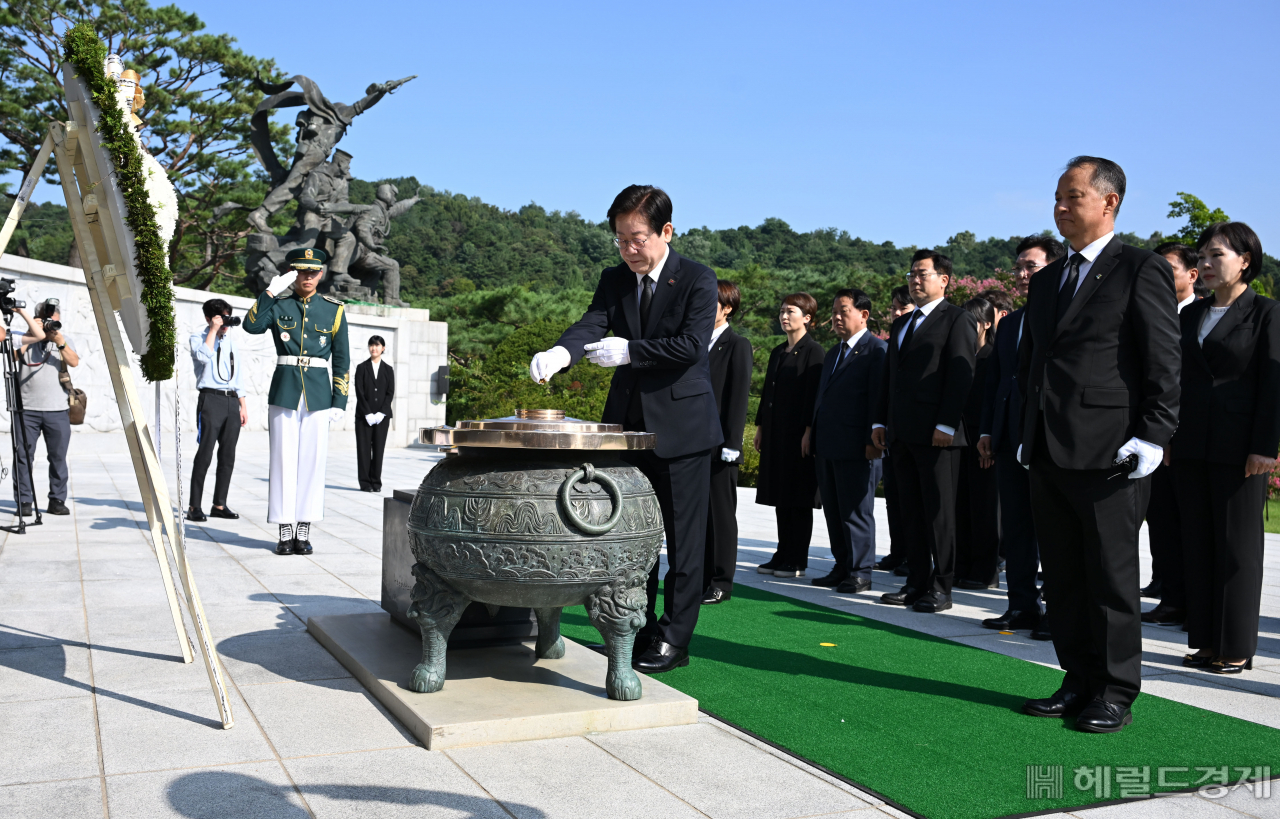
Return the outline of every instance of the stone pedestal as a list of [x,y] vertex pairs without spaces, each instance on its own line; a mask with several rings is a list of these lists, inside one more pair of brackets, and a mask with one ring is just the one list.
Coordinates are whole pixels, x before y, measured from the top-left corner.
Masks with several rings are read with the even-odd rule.
[[345,301],[358,301],[379,304],[379,299],[371,288],[360,285],[336,284],[330,287],[328,294]]
[[409,689],[410,674],[422,650],[418,637],[379,614],[313,616],[308,623],[308,631],[429,749],[582,735],[588,733],[693,724],[698,718],[697,701],[651,677],[644,677],[644,697],[635,701],[609,700],[604,689],[607,659],[567,639],[562,659],[537,660],[531,642],[513,645],[448,651],[448,678],[442,690],[424,695]]

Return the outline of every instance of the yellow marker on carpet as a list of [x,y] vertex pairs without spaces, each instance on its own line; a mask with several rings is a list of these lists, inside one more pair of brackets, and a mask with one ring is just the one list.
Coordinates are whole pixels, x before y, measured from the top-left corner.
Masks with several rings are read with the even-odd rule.
[[1015,633],[1014,632],[1004,631],[1000,631],[999,634],[1007,635],[1011,635]]
[[836,647],[836,644],[832,643],[822,642],[824,643],[820,643],[820,646],[825,647]]

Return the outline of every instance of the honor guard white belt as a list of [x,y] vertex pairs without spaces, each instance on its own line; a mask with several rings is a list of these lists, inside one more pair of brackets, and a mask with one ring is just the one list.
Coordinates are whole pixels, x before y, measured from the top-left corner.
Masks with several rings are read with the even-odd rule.
[[292,366],[299,366],[305,368],[315,367],[328,370],[330,367],[330,360],[317,357],[305,356],[284,355],[277,357],[277,365]]

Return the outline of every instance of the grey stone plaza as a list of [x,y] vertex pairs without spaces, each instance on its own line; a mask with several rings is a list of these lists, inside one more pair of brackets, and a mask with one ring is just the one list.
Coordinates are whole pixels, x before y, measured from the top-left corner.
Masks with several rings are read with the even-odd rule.
[[[267,433],[251,431],[242,435],[230,503],[242,519],[188,525],[190,560],[232,689],[235,727],[224,732],[201,664],[182,665],[122,433],[87,433],[71,441],[70,517],[45,516],[44,525],[0,540],[0,817],[118,817],[129,819],[156,817],[516,817],[523,819],[694,817],[780,819],[819,817],[854,819],[904,815],[876,798],[704,715],[693,724],[427,751],[306,629],[311,616],[381,613],[382,496],[357,491],[352,433],[332,432],[326,517],[312,528],[312,557],[272,555],[276,530],[266,524]],[[754,566],[773,552],[773,510],[752,504],[753,490],[740,491],[740,582],[1055,667],[1052,645],[981,629],[979,619],[1004,611],[1004,591],[957,592],[955,609],[934,617],[876,604],[874,595],[844,595],[755,573]],[[1144,691],[1280,729],[1280,557],[1267,559],[1260,644],[1254,672],[1227,679],[1181,668],[1182,633],[1149,626],[1144,631]],[[1280,794],[1261,800],[1242,788],[1224,799],[1170,798],[1078,811],[1086,817],[1280,817]],[[389,449],[384,470],[386,491],[415,488],[438,456],[425,448]],[[810,574],[826,572],[830,554],[821,524],[814,529]],[[899,579],[877,571],[876,592],[897,588]],[[887,549],[887,525],[879,508],[880,552]],[[174,478],[171,442],[165,455],[171,489]],[[37,457],[37,487],[43,489],[43,449]]]

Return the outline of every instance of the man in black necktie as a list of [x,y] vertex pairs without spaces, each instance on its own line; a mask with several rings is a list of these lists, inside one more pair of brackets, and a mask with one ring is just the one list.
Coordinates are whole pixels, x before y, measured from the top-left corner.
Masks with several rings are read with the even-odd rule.
[[1032,506],[1045,576],[1045,594],[1053,641],[1065,676],[1060,689],[1048,698],[1028,700],[1023,709],[1036,717],[1076,716],[1076,728],[1090,732],[1117,732],[1132,721],[1130,706],[1140,690],[1141,634],[1137,538],[1149,498],[1149,479],[1177,425],[1181,352],[1173,276],[1168,262],[1149,251],[1125,245],[1114,235],[1114,222],[1125,192],[1125,175],[1115,162],[1085,155],[1071,160],[1058,183],[1054,216],[1060,232],[1071,244],[1066,258],[1050,265],[1032,279],[1020,353],[1019,381],[1024,410],[1019,461],[1030,468]]
[[916,309],[897,319],[891,326],[887,362],[883,368],[872,430],[872,443],[880,450],[893,445],[895,477],[908,537],[907,561],[909,568],[906,585],[898,592],[882,595],[882,603],[909,606],[920,612],[936,613],[950,609],[955,553],[955,502],[960,466],[960,448],[971,443],[962,416],[976,368],[977,320],[967,311],[950,304],[944,298],[952,273],[951,259],[930,249],[914,253],[908,284]]
[[663,513],[669,569],[664,581],[664,613],[659,621],[655,613],[659,574],[656,564],[649,578],[647,621],[637,642],[636,670],[655,674],[688,664],[688,648],[697,620],[701,598],[711,452],[724,442],[707,359],[719,299],[714,271],[670,250],[672,203],[665,192],[652,186],[632,185],[618,194],[607,214],[624,264],[604,270],[587,313],[561,336],[555,347],[534,357],[529,371],[539,384],[585,357],[597,365],[616,368],[601,421],[623,425],[628,430],[656,433],[656,449],[630,452],[623,456],[650,478]]

